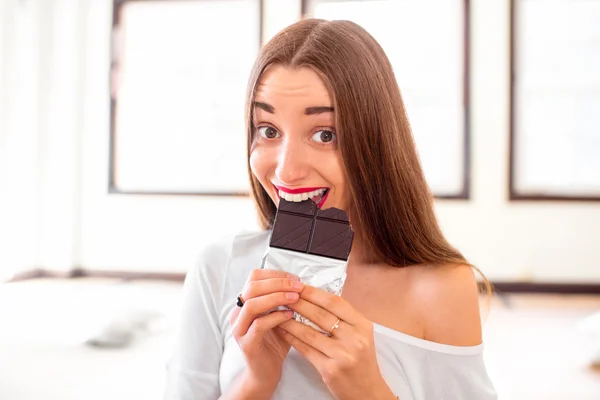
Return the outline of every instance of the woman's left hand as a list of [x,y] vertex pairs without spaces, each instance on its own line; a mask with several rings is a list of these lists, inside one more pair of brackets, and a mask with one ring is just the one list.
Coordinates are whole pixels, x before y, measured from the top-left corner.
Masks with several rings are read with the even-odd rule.
[[382,377],[376,357],[373,323],[361,314],[344,299],[326,291],[307,285],[300,294],[300,299],[288,307],[310,320],[326,332],[330,332],[338,320],[338,328],[334,329],[331,336],[327,336],[304,324],[291,319],[279,325],[280,331],[287,342],[308,359],[320,374],[333,396],[340,400],[365,399],[396,399]]

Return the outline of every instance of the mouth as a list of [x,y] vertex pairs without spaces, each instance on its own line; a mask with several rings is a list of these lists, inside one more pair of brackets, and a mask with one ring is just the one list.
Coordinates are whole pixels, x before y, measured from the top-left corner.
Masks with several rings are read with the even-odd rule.
[[273,185],[274,186],[279,199],[283,199],[289,202],[299,202],[311,200],[316,204],[319,209],[323,205],[327,198],[329,193],[329,188],[325,187],[308,188],[294,189],[290,189]]

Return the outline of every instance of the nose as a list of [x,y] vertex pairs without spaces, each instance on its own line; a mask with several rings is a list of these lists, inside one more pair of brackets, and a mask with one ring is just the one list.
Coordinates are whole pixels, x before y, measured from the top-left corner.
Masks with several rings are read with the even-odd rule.
[[292,186],[296,184],[300,184],[307,177],[310,163],[309,156],[303,149],[302,144],[288,140],[284,140],[280,147],[277,157],[277,165],[275,171],[275,175],[281,184]]

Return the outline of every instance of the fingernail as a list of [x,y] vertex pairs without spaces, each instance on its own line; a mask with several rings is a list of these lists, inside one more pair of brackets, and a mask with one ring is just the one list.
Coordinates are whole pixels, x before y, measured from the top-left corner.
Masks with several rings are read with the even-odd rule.
[[289,310],[285,311],[285,313],[286,317],[291,318],[294,316],[294,312],[290,310]]
[[286,293],[286,298],[290,299],[291,300],[297,300],[299,298],[299,294],[297,293],[289,292],[291,293]]
[[302,280],[297,276],[292,274],[289,274],[289,279],[290,279],[298,281]]
[[291,283],[291,285],[293,288],[300,289],[304,286],[302,282],[293,280]]

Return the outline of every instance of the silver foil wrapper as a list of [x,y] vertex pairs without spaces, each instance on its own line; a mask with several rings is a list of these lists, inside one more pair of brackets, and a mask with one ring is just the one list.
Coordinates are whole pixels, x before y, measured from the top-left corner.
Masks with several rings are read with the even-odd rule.
[[[291,273],[299,277],[303,283],[329,292],[339,296],[342,292],[346,277],[347,263],[346,261],[304,253],[269,247],[263,259],[261,268],[268,269],[279,270]],[[293,318],[297,321],[305,324],[323,333],[329,334],[306,318],[296,312]],[[278,310],[289,309],[283,306],[278,308]]]

